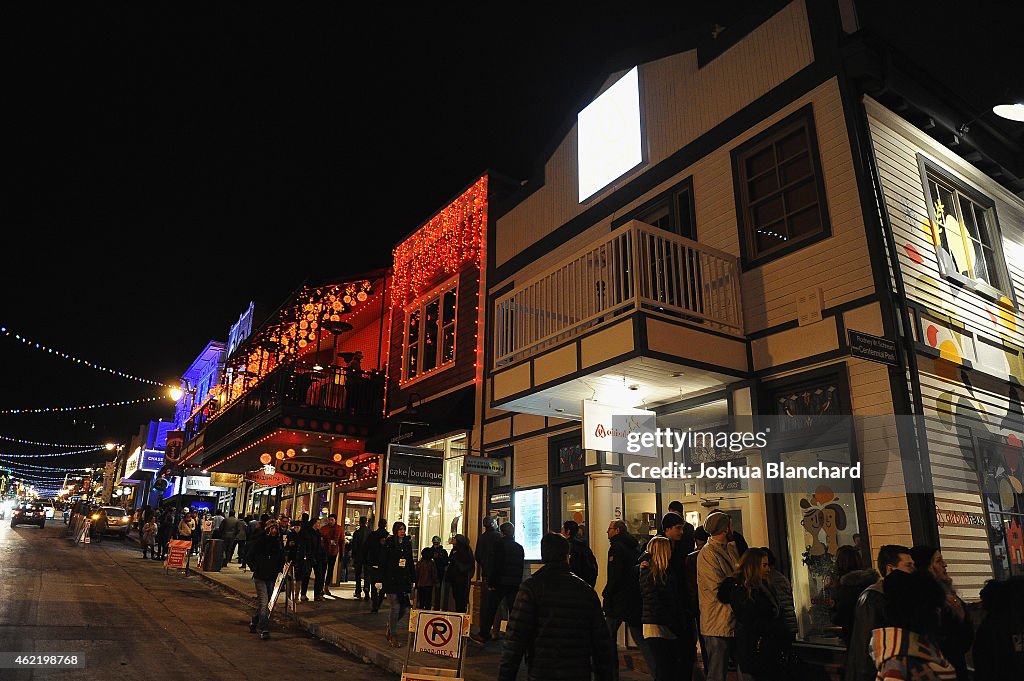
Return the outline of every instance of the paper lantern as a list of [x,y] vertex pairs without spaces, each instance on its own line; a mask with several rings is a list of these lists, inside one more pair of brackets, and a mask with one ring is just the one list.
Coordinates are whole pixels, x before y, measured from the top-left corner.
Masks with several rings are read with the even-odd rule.
[[268,465],[271,463],[272,459],[271,455],[268,453],[263,453],[260,457],[260,462],[264,465]]

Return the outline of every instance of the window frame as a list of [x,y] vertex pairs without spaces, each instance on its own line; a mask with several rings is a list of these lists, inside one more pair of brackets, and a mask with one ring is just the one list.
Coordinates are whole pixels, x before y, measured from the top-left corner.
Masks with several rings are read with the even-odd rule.
[[[458,286],[460,276],[456,275],[415,300],[404,308],[401,384],[405,385],[436,374],[455,365],[457,360],[458,344],[459,297]],[[435,324],[437,335],[435,344],[436,362],[431,369],[423,371],[427,327],[426,318],[426,308],[436,301],[438,305],[438,312]],[[451,291],[455,292],[455,313],[451,324],[453,331],[452,359],[442,362],[443,343],[443,333],[448,324],[443,324],[443,303],[445,295]],[[409,342],[409,323],[412,315],[419,313],[419,326],[416,342]],[[408,376],[410,346],[416,347],[417,356],[417,374]]]
[[[697,242],[697,228],[693,182],[693,176],[691,175],[685,179],[628,212],[623,216],[612,221],[611,231],[632,220],[638,220],[646,223],[644,218],[659,208],[667,208],[672,229],[658,228],[668,232]],[[681,221],[684,204],[688,212],[689,227],[685,232]],[[685,195],[685,201],[680,200]]]
[[[832,236],[832,230],[825,184],[812,105],[807,105],[731,150],[734,194],[740,244],[742,269],[746,271],[790,254]],[[779,245],[763,252],[754,252],[753,218],[748,193],[748,182],[744,166],[745,160],[800,128],[804,128],[807,138],[807,153],[813,178],[811,182],[815,188],[820,225],[817,231],[791,240],[788,244]],[[781,164],[776,161],[774,167],[777,171]],[[783,190],[778,188],[774,193],[781,194]]]
[[[933,181],[952,190],[955,198],[957,193],[982,208],[986,217],[984,226],[979,225],[979,235],[984,230],[984,235],[993,242],[989,245],[982,240],[982,244],[992,250],[996,268],[995,274],[1002,288],[963,275],[958,271],[947,271],[942,259],[942,247],[934,231],[931,236],[938,270],[943,279],[979,294],[997,303],[1006,303],[999,298],[1006,297],[1016,309],[1016,299],[1002,246],[1002,237],[995,200],[962,178],[955,175],[919,152],[917,157],[930,229],[934,230],[938,224],[929,185]],[[954,208],[958,221],[962,217],[958,200]],[[964,231],[962,220],[960,229]]]

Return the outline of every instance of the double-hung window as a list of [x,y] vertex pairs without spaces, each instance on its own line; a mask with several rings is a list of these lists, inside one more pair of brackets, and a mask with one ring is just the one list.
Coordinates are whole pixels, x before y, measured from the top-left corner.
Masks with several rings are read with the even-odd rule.
[[433,293],[424,297],[407,310],[404,359],[404,379],[409,380],[455,363],[457,288],[457,279]]

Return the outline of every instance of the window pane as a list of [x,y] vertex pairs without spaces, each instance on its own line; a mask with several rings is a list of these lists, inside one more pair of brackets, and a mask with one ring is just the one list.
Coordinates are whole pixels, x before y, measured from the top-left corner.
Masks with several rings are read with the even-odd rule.
[[454,322],[456,314],[456,289],[453,288],[444,294],[443,303],[443,314],[442,325],[446,325],[450,323]]
[[582,532],[582,540],[587,541],[587,532],[585,526],[586,520],[586,509],[584,484],[563,487],[560,491],[561,505],[561,522],[559,526],[566,521],[573,520],[579,525]]
[[785,222],[781,221],[766,226],[757,228],[755,235],[756,248],[759,253],[787,242]]
[[962,196],[958,196],[961,214],[961,223],[970,237],[976,240],[982,240],[976,220],[974,206],[973,202]]
[[[826,582],[833,570],[839,546],[853,545],[853,535],[860,532],[858,521],[858,501],[853,491],[838,484],[820,486],[813,492],[808,493],[806,481],[786,479],[784,483],[785,508],[794,602],[799,628],[799,638],[809,642],[838,644],[837,628],[830,623],[830,607],[835,594],[831,586],[826,589]],[[847,445],[833,446],[784,453],[781,460],[793,466],[816,466],[820,460],[828,466],[849,466],[850,458]]]
[[782,197],[777,197],[755,207],[753,210],[754,226],[758,227],[778,221],[784,216]]
[[654,483],[634,481],[623,481],[624,511],[624,520],[630,533],[642,542],[647,540],[651,534],[656,534],[658,526],[656,487]]
[[749,200],[755,201],[778,190],[778,183],[776,173],[772,171],[753,180],[749,184]]
[[423,371],[429,371],[437,366],[440,304],[440,299],[435,299],[426,305],[424,321]]
[[790,216],[787,220],[788,236],[792,238],[813,234],[819,231],[821,227],[820,212],[816,205]]
[[787,213],[792,213],[809,206],[817,204],[817,189],[812,178],[788,190],[784,193]]
[[417,375],[418,371],[418,355],[419,343],[408,346],[408,352],[406,360],[406,377],[411,378]]
[[811,170],[810,156],[806,153],[802,153],[801,155],[784,163],[781,167],[781,183],[785,185],[800,179],[811,175]]
[[790,159],[807,149],[807,138],[805,128],[801,127],[783,138],[777,144],[777,149],[779,161]]
[[453,323],[443,328],[442,353],[441,362],[446,363],[454,360],[455,342],[455,325]]
[[416,310],[409,315],[407,329],[407,345],[406,368],[405,374],[408,379],[417,375],[419,366],[418,359],[420,319],[420,311]]
[[941,241],[944,252],[944,262],[950,270],[969,276],[968,255],[965,249],[961,227],[955,215],[953,191],[932,181],[930,187],[932,194],[932,207],[938,227],[943,237]]
[[672,227],[671,220],[671,212],[668,204],[662,204],[643,214],[638,219],[642,222],[663,229],[671,231]]
[[689,191],[681,191],[676,196],[676,203],[678,222],[676,232],[681,235],[690,238],[695,238],[695,232],[693,228],[690,211],[691,205]]
[[994,250],[986,246],[983,249],[983,253],[985,268],[985,281],[991,286],[995,288],[1001,288],[1001,282],[998,273],[999,271],[996,265],[996,256]]
[[746,158],[745,165],[747,178],[751,178],[774,168],[775,164],[774,151],[770,145]]
[[419,331],[420,311],[416,310],[409,315],[407,326],[407,343],[410,345],[417,342],[419,337]]

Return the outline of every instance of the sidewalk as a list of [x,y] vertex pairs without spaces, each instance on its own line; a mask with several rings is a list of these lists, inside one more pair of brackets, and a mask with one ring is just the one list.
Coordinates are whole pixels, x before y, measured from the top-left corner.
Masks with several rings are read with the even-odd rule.
[[[383,606],[378,614],[370,614],[368,601],[353,599],[354,582],[331,588],[336,597],[317,603],[312,601],[298,604],[297,622],[305,630],[323,640],[337,646],[386,671],[400,674],[407,655],[407,639],[403,639],[403,645],[400,649],[389,648],[385,639],[388,614],[387,604]],[[499,640],[482,649],[467,642],[463,677],[469,681],[494,681],[503,646]],[[194,572],[201,578],[248,600],[255,599],[251,572],[241,572],[236,562],[222,568],[220,572]],[[423,653],[415,653],[410,658],[410,664],[428,666],[455,666],[447,660]],[[620,674],[621,681],[638,681],[651,679],[647,674],[621,669]],[[404,616],[398,628],[407,632],[409,616]],[[282,599],[275,610],[275,618],[281,616]],[[525,660],[520,669],[520,678],[526,678]]]

